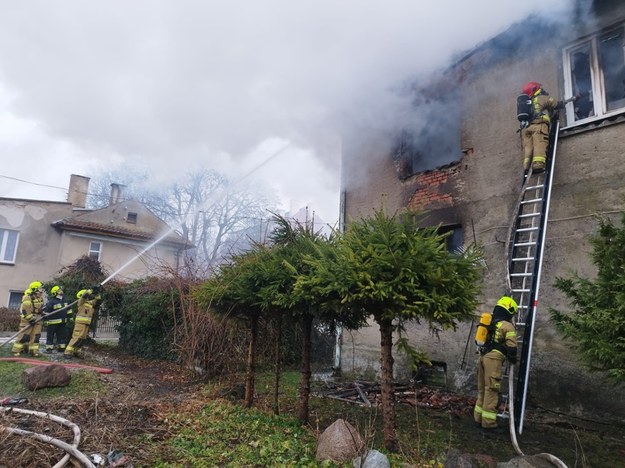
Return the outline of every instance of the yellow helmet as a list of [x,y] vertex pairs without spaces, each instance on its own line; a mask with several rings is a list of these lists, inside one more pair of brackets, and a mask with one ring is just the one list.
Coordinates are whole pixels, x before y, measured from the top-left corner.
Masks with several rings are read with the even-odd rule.
[[58,294],[63,292],[59,286],[57,285],[56,285],[52,287],[50,291],[51,295],[54,296],[58,295]]
[[518,311],[518,306],[515,300],[512,298],[508,296],[503,296],[497,301],[497,306],[500,306],[507,310],[510,314],[514,314]]
[[79,299],[88,291],[85,289],[78,291],[76,298],[77,297]]
[[34,281],[30,283],[29,288],[30,290],[34,291],[39,289],[42,287],[42,283],[39,281]]

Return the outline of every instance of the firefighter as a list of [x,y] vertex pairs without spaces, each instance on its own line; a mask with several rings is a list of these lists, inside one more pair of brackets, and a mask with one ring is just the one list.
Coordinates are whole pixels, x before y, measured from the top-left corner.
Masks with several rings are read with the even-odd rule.
[[77,294],[78,303],[74,326],[71,338],[64,352],[64,358],[71,359],[75,356],[80,356],[80,349],[85,343],[94,314],[97,310],[101,302],[100,290],[100,286],[97,286],[92,289],[82,289]]
[[474,408],[474,420],[485,431],[497,429],[497,408],[501,386],[503,362],[507,357],[509,364],[515,364],[517,359],[517,339],[514,326],[511,321],[518,308],[517,304],[511,297],[503,296],[498,301],[493,311],[491,323],[486,344],[479,348],[480,352],[479,361],[477,365],[478,397]]
[[12,348],[13,355],[17,357],[24,351],[29,352],[32,356],[36,357],[40,356],[39,351],[39,344],[42,327],[41,319],[43,304],[43,294],[42,283],[39,281],[33,281],[25,291],[22,300],[20,308],[20,322],[19,327],[21,331],[17,337]]
[[42,310],[50,316],[46,318],[44,323],[47,327],[46,342],[46,353],[52,353],[55,347],[55,338],[58,352],[64,352],[68,340],[67,323],[68,319],[73,313],[68,303],[65,299],[62,289],[57,284],[50,289],[51,297]]
[[522,140],[524,155],[524,169],[527,171],[532,164],[532,172],[536,174],[544,171],[546,167],[550,128],[552,121],[557,118],[558,109],[563,108],[566,102],[578,100],[578,96],[572,98],[566,101],[556,101],[543,89],[541,84],[537,82],[529,82],[523,86],[522,93],[527,95],[531,100],[532,112],[527,126],[522,129]]

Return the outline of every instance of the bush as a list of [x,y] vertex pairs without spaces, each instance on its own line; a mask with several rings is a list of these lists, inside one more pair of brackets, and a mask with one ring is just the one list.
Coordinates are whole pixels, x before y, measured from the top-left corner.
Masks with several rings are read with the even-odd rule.
[[17,332],[19,329],[19,325],[20,319],[18,311],[14,309],[10,309],[5,307],[0,307],[0,331],[5,332],[7,331],[12,332]]

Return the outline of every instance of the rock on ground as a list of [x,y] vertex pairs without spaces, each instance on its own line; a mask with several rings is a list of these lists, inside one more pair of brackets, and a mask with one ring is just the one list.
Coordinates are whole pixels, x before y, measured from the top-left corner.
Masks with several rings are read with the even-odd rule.
[[323,432],[319,438],[317,448],[316,457],[318,461],[329,460],[337,462],[343,462],[352,460],[360,453],[364,446],[364,442],[361,436],[353,426],[343,419],[338,419]]
[[22,375],[22,379],[27,388],[32,391],[47,387],[59,387],[66,386],[70,383],[71,377],[70,373],[66,368],[61,365],[55,364],[50,365],[38,366],[26,369],[25,369]]

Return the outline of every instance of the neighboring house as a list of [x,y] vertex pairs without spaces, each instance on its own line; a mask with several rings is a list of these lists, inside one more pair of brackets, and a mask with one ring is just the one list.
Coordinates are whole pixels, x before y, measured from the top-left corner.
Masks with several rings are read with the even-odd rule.
[[[589,237],[597,231],[597,215],[612,216],[618,223],[625,206],[625,5],[624,1],[577,1],[576,23],[554,24],[535,18],[522,23],[471,51],[427,88],[430,101],[418,96],[414,99],[432,112],[423,119],[431,126],[439,125],[438,132],[398,130],[400,137],[391,151],[381,138],[346,142],[343,160],[343,217],[347,222],[366,214],[383,203],[391,211],[408,207],[428,212],[427,223],[452,231],[465,247],[475,241],[483,246],[487,267],[484,277],[481,311],[490,311],[505,288],[506,271],[504,245],[522,181],[522,153],[516,115],[516,99],[524,82],[538,81],[557,99],[565,99],[580,91],[587,99],[568,104],[561,116],[561,128],[555,166],[538,309],[529,382],[529,404],[542,404],[555,410],[588,415],[596,418],[623,419],[625,412],[625,391],[609,383],[603,374],[589,373],[549,320],[548,307],[571,310],[566,297],[552,286],[556,276],[569,276],[573,270],[590,277],[596,272],[589,255]],[[414,324],[407,329],[412,344],[428,352],[432,359],[446,363],[450,385],[470,393],[474,387],[475,352],[471,324],[462,324],[456,332],[430,333],[425,325]],[[379,370],[379,333],[374,324],[357,332],[343,333],[340,364],[343,371],[375,372]],[[409,371],[402,356],[397,356],[397,376],[406,376]]]
[[105,208],[94,210],[85,209],[89,178],[72,174],[67,202],[60,202],[4,198],[0,198],[0,305],[18,309],[24,291],[32,280],[48,281],[64,267],[69,265],[82,256],[87,255],[97,259],[109,275],[116,273],[116,279],[129,280],[162,273],[166,269],[177,269],[180,265],[184,251],[192,246],[169,226],[140,203],[129,200],[121,201],[121,187],[117,184],[112,184],[110,204]]

